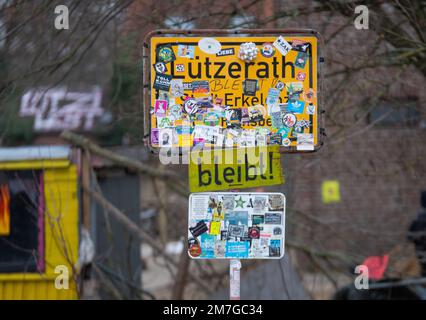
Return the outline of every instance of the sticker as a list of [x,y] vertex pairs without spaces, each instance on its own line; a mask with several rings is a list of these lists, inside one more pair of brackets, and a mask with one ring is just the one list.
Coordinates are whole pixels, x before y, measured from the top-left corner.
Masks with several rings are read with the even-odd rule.
[[281,213],[277,212],[269,212],[265,213],[265,224],[281,224]]
[[264,215],[253,215],[252,218],[252,224],[255,225],[260,225],[264,223]]
[[303,82],[290,82],[287,87],[287,94],[295,96],[293,95],[301,94],[303,91]]
[[176,59],[175,55],[171,46],[164,46],[157,48],[157,58],[158,62],[162,62],[167,63],[174,61]]
[[261,50],[261,54],[265,57],[269,58],[275,55],[275,49],[272,43],[264,43],[262,46]]
[[298,72],[296,76],[296,79],[300,81],[304,81],[306,77],[306,73],[302,72]]
[[275,88],[281,91],[285,88],[285,84],[283,82],[279,81],[278,81],[275,86]]
[[244,235],[244,225],[229,225],[228,234],[229,237],[243,237]]
[[193,93],[199,93],[208,94],[210,91],[209,81],[193,81],[192,84],[192,89]]
[[314,150],[314,139],[313,134],[309,133],[301,133],[297,134],[297,150],[312,151]]
[[213,258],[215,255],[215,241],[216,237],[214,235],[210,235],[210,234],[205,233],[201,235],[200,244],[202,252],[201,253],[200,257],[207,258]]
[[288,147],[291,145],[291,140],[289,138],[285,138],[284,140],[283,138],[282,144],[283,146]]
[[157,128],[153,128],[151,131],[151,144],[154,145],[158,145],[159,143],[159,130]]
[[302,119],[298,121],[297,121],[295,126],[294,128],[295,132],[299,133],[303,133],[303,131],[305,128],[309,128],[311,124],[309,120]]
[[190,82],[185,82],[183,83],[184,89],[184,91],[192,91],[192,83]]
[[243,82],[243,91],[244,95],[251,96],[255,96],[257,91],[259,87],[258,80],[256,79],[245,79]]
[[304,91],[303,93],[303,97],[305,101],[309,103],[313,102],[313,99],[316,98],[316,92],[311,88],[309,89]]
[[269,109],[270,108],[278,104],[279,100],[280,90],[275,88],[270,88],[266,99],[266,103]]
[[[248,224],[248,211],[234,211],[230,212],[226,212],[225,215],[225,222],[229,225],[244,225]],[[245,201],[242,200],[242,197],[240,197],[240,201],[243,201],[242,205],[244,206]],[[239,200],[235,199],[235,203],[239,202],[237,201]],[[235,205],[235,209],[239,208],[237,207],[239,206]]]
[[273,44],[284,57],[292,48],[292,46],[281,36],[279,36],[275,41]]
[[167,68],[164,62],[157,62],[154,66],[157,73],[165,73],[167,70]]
[[297,56],[294,64],[296,67],[301,68],[303,69],[305,66],[309,57],[309,55],[308,54],[303,52],[299,52]]
[[248,236],[252,239],[259,239],[260,237],[260,229],[257,227],[249,227],[248,232]]
[[257,58],[258,48],[257,48],[255,43],[251,42],[245,42],[247,43],[242,43],[240,46],[238,54],[239,59],[240,59],[246,62],[250,62],[256,59]]
[[221,258],[225,257],[226,247],[226,241],[216,241],[215,244],[215,257],[220,258]]
[[245,241],[227,241],[226,245],[226,249],[225,256],[229,258],[236,258],[234,259],[242,258],[246,258],[248,257],[249,249],[249,242]]
[[171,83],[172,77],[171,75],[156,73],[156,74],[153,87],[156,89],[160,90],[169,91]]
[[285,126],[284,126],[278,130],[277,133],[281,135],[283,139],[287,138],[289,134],[291,129]]
[[[249,117],[251,117],[250,113],[252,111],[256,110],[258,111],[257,114],[261,115],[261,118],[257,118],[260,120],[264,119],[267,115],[267,112],[264,106],[260,104],[248,108],[249,112]],[[251,119],[253,118],[249,118]]]
[[175,71],[178,73],[185,72],[185,65],[183,64],[176,64],[175,67]]
[[173,121],[167,117],[158,117],[157,115],[157,127],[161,129],[164,128],[173,127]]
[[281,245],[280,240],[276,240],[272,239],[270,240],[269,249],[269,256],[274,257],[278,257],[281,255],[280,248],[281,250]]
[[266,134],[256,133],[256,145],[259,146],[266,146],[267,144],[267,136]]
[[223,206],[222,202],[219,202],[216,208],[213,209],[213,220],[219,221],[224,219],[224,213]]
[[271,211],[282,211],[284,207],[284,198],[282,195],[278,194],[273,194],[268,196],[268,206]]
[[189,251],[189,254],[193,257],[199,257],[201,254],[202,250],[199,244],[197,243],[193,244],[191,244],[188,251]]
[[159,132],[159,143],[160,147],[171,147],[173,144],[173,129],[169,128],[167,129],[160,129]]
[[183,81],[180,79],[172,79],[170,85],[170,89],[172,96],[176,97],[180,97],[184,95],[184,90]]
[[286,111],[289,112],[296,114],[300,114],[304,112],[305,102],[300,100],[294,100],[290,102],[289,102],[286,107]]
[[281,128],[284,126],[283,119],[283,114],[280,112],[272,112],[274,113],[270,113],[271,120],[272,124],[272,127],[276,129]]
[[168,103],[166,100],[156,100],[154,108],[154,113],[158,116],[165,116],[167,111]]
[[[262,211],[266,208],[267,204],[267,199],[264,197],[255,197],[253,201],[252,202],[254,211]],[[253,199],[249,199],[251,200]]]
[[221,50],[221,43],[215,39],[213,38],[202,38],[204,39],[200,39],[198,43],[199,49],[208,54],[216,54],[220,52]]
[[174,105],[170,107],[168,111],[168,117],[174,121],[181,119],[182,115],[182,109],[181,105]]
[[269,139],[269,143],[273,145],[282,145],[282,135],[278,133],[273,133],[275,134],[271,134]]
[[219,123],[220,117],[214,112],[208,112],[204,117],[204,124],[210,126],[217,126]]
[[194,59],[195,51],[195,46],[185,45],[178,45],[177,53],[178,57],[180,57]]
[[196,100],[192,98],[189,98],[185,100],[184,104],[184,108],[187,113],[187,114],[191,115],[197,112],[198,109],[197,100]]
[[307,53],[308,50],[310,46],[310,44],[306,42],[299,40],[293,40],[292,43],[292,50],[302,52]]
[[210,224],[209,233],[212,235],[220,235],[220,232],[221,222],[217,221],[212,221]]
[[235,52],[234,48],[224,48],[222,49],[215,55],[219,57],[224,56],[234,55],[235,53]]
[[203,221],[201,221],[197,223],[196,226],[192,227],[189,228],[189,230],[194,237],[197,237],[203,234],[208,231],[208,228],[205,222]]
[[293,127],[296,123],[297,119],[295,115],[291,113],[287,113],[283,115],[283,120],[282,120],[284,125],[290,128]]
[[307,107],[307,114],[312,115],[316,114],[315,113],[316,108],[315,107],[311,102]]
[[280,227],[274,227],[273,230],[273,236],[277,236],[282,235],[282,228]]

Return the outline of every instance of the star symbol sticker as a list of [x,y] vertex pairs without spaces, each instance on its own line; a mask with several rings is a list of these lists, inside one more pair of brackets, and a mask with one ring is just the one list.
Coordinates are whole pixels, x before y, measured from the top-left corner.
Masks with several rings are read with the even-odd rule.
[[238,200],[234,200],[236,201],[236,208],[239,207],[244,208],[244,203],[247,201],[243,201],[241,195],[240,198]]

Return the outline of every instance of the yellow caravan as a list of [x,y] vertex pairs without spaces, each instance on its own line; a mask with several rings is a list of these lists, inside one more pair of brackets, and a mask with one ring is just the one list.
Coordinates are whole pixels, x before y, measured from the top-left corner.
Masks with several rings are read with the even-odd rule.
[[76,268],[78,256],[78,232],[79,212],[77,167],[71,160],[71,148],[64,146],[40,146],[37,147],[0,148],[0,300],[9,299],[77,299]]

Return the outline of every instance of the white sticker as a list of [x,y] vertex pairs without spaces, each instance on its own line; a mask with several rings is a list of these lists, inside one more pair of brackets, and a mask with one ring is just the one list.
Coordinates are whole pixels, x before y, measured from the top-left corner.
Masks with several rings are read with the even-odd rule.
[[284,57],[292,48],[292,46],[281,36],[279,36],[275,41],[273,44]]
[[301,133],[297,134],[297,150],[312,151],[314,150],[314,139],[313,134],[308,133],[304,134],[305,133]]
[[206,53],[209,54],[217,54],[221,49],[221,43],[215,39],[213,38],[204,38],[200,40],[199,39],[198,45],[200,49],[201,50]]
[[171,85],[171,92],[174,97],[180,97],[184,95],[184,91],[183,80],[179,79],[174,79],[170,81]]

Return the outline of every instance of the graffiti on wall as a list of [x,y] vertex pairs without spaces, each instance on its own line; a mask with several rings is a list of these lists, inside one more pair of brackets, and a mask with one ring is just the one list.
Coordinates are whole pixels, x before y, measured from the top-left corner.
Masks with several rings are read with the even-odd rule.
[[94,125],[94,120],[104,114],[104,110],[101,106],[102,94],[100,87],[94,86],[91,91],[83,92],[70,91],[66,88],[60,87],[45,89],[32,89],[28,91],[22,96],[19,116],[25,117],[30,116],[34,117],[34,131],[54,131],[68,129],[73,130],[77,129],[87,131],[92,129]]

